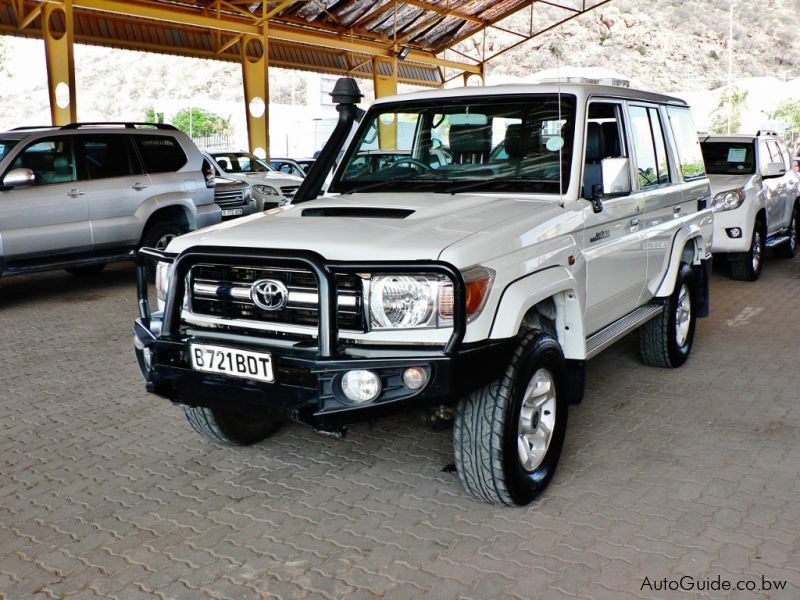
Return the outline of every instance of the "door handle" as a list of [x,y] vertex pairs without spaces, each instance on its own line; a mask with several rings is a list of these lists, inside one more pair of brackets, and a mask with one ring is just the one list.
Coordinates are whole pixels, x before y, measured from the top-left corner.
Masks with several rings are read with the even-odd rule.
[[67,193],[68,197],[76,198],[85,194],[86,193],[78,189],[74,188],[75,189],[70,189]]
[[680,216],[682,211],[682,207],[680,206],[675,206],[673,210],[673,217],[676,218]]
[[133,184],[132,188],[137,191],[141,191],[142,190],[147,189],[147,185],[140,182],[137,182]]
[[630,227],[632,231],[639,227],[640,223],[640,219],[638,218],[634,218],[630,220]]

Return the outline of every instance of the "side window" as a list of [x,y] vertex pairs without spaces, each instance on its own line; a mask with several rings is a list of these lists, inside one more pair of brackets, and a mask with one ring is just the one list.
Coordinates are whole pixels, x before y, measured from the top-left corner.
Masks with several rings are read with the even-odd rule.
[[684,180],[690,180],[704,177],[706,173],[697,131],[688,108],[671,106],[667,109],[670,123],[677,150],[680,165]]
[[650,124],[655,144],[658,173],[658,180],[660,184],[668,184],[671,180],[670,176],[669,161],[667,153],[663,127],[658,109],[649,107],[648,111],[650,119]]
[[647,108],[638,106],[631,106],[629,110],[632,138],[640,187],[644,189],[659,184],[658,162]]
[[135,142],[147,173],[160,173],[177,171],[189,162],[179,142],[169,136],[135,135]]
[[773,141],[766,142],[769,147],[772,158],[771,162],[783,164],[785,165],[786,163],[782,153],[777,142]]
[[59,137],[37,141],[26,148],[16,157],[9,169],[24,168],[30,169],[35,175],[35,185],[44,185],[76,181],[76,177],[71,137]]
[[126,135],[82,135],[76,137],[76,153],[81,164],[80,179],[96,180],[101,179],[128,176],[132,174],[131,161]]
[[631,188],[627,142],[621,104],[614,102],[602,102],[594,101],[589,104],[587,120],[586,146],[584,167],[583,198],[591,198],[597,185],[602,185],[603,189],[612,194],[628,193]]

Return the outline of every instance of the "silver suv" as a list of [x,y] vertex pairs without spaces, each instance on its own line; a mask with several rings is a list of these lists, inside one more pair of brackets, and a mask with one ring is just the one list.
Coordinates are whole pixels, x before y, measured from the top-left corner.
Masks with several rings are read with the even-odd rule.
[[123,123],[78,123],[60,127],[19,128],[0,134],[0,276],[55,269],[65,269],[74,274],[98,273],[109,262],[133,259],[135,250],[143,246],[165,248],[171,239],[184,233],[220,222],[221,210],[214,202],[212,168],[188,137],[170,125]]

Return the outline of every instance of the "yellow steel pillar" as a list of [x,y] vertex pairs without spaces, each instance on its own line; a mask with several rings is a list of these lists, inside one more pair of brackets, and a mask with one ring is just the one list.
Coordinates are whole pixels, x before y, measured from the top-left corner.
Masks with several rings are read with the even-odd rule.
[[244,36],[241,41],[242,54],[241,58],[246,108],[249,146],[251,152],[262,158],[269,158],[269,98],[267,25],[265,21],[263,36]]
[[[393,95],[397,94],[397,58],[388,59],[375,57],[372,61],[373,80],[375,99]],[[389,122],[379,122],[379,145],[381,149],[388,150],[397,149],[397,125],[396,118]]]
[[72,0],[64,0],[60,3],[48,3],[44,5],[42,17],[45,47],[52,125],[63,125],[77,121],[75,77],[73,47],[73,21]]

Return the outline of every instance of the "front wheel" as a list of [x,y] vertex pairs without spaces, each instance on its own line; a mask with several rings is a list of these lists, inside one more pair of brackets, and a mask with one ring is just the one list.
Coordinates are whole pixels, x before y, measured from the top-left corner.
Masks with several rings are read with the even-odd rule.
[[[141,243],[141,247],[146,247],[153,248],[157,250],[165,250],[171,241],[175,238],[187,232],[186,227],[181,224],[167,221],[156,221],[148,226],[142,237]],[[150,284],[154,283],[155,279],[155,261],[147,263],[147,277]]]
[[743,281],[756,281],[759,277],[761,273],[765,246],[765,241],[761,221],[756,221],[752,236],[750,249],[744,253],[731,255],[729,258],[730,271],[733,279]]
[[565,362],[561,348],[554,338],[539,331],[530,331],[522,337],[505,373],[500,379],[470,394],[459,402],[455,416],[453,441],[456,467],[463,485],[470,494],[489,503],[522,506],[529,504],[545,490],[555,472],[562,450],[567,425],[568,405],[565,387]]
[[281,426],[281,422],[269,417],[255,417],[222,410],[199,407],[184,406],[183,410],[189,424],[197,433],[206,438],[220,444],[238,446],[245,446],[254,444],[261,441],[275,433]]
[[642,360],[646,365],[664,368],[677,368],[684,364],[688,358],[693,344],[696,322],[696,287],[694,273],[688,264],[683,263],[680,267],[673,294],[665,300],[663,312],[657,317],[644,324],[639,330],[640,353]]

